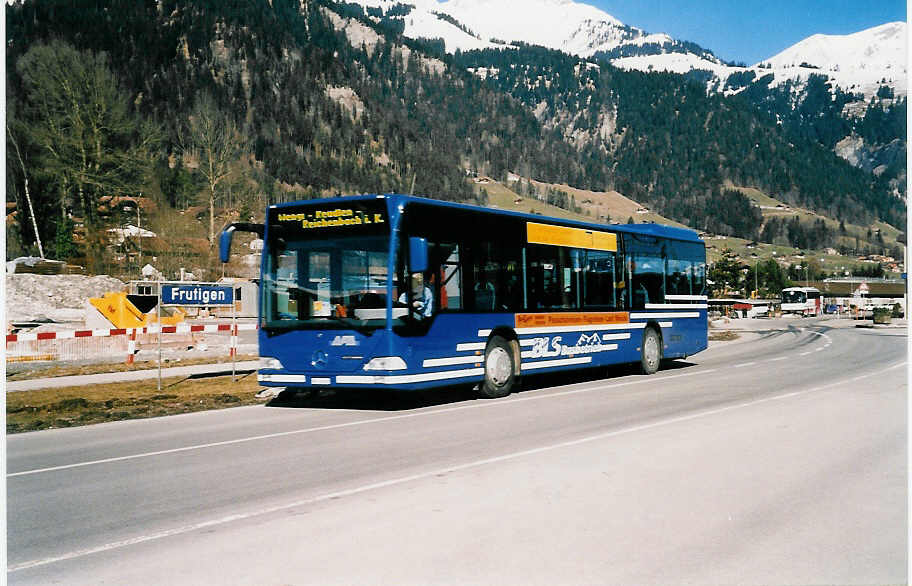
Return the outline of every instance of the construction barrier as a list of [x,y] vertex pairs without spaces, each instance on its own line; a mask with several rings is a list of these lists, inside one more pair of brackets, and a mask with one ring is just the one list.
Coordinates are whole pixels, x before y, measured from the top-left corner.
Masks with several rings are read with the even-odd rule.
[[132,363],[133,358],[141,347],[156,348],[160,342],[165,348],[196,343],[197,334],[228,332],[230,337],[230,356],[236,356],[239,331],[257,330],[257,324],[209,324],[193,325],[184,323],[174,326],[162,326],[152,325],[141,328],[102,329],[10,334],[6,336],[6,362],[45,361],[67,361],[86,360],[103,356],[108,357],[123,356],[127,363]]
[[173,314],[159,317],[148,313],[158,304],[158,298],[153,295],[135,295],[122,292],[109,292],[98,298],[88,298],[89,313],[87,315],[87,325],[98,327],[111,323],[115,328],[132,329],[138,329],[159,321],[164,325],[176,325],[184,321],[187,312],[182,308],[178,307],[168,308]]

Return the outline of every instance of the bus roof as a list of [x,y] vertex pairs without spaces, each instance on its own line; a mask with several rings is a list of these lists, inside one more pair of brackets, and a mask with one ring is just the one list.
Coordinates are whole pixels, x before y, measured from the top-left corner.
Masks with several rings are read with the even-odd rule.
[[273,204],[268,207],[277,209],[307,204],[323,204],[337,202],[341,199],[359,201],[381,199],[389,199],[394,205],[398,203],[404,205],[411,202],[417,202],[442,208],[480,212],[540,222],[545,221],[568,226],[601,230],[609,230],[621,233],[645,235],[699,243],[703,243],[696,232],[692,230],[659,224],[601,224],[507,210],[487,208],[470,204],[442,201],[425,197],[390,193],[388,194],[346,196]]

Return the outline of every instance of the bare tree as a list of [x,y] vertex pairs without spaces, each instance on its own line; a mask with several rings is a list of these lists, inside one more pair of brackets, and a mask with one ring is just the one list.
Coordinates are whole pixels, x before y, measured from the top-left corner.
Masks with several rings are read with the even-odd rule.
[[247,142],[230,115],[222,112],[210,94],[204,94],[197,101],[190,116],[186,130],[181,132],[180,143],[184,154],[198,161],[198,170],[206,179],[209,214],[209,227],[208,236],[211,247],[215,243],[215,206],[221,194],[221,185],[231,173],[231,166],[247,149]]

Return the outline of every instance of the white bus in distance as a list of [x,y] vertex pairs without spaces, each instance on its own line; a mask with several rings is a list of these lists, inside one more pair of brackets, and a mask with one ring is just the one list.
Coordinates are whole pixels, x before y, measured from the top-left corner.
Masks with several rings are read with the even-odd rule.
[[781,306],[782,315],[791,313],[800,315],[804,317],[820,315],[822,311],[821,302],[821,293],[817,288],[811,287],[790,287],[782,290],[781,297],[782,301]]

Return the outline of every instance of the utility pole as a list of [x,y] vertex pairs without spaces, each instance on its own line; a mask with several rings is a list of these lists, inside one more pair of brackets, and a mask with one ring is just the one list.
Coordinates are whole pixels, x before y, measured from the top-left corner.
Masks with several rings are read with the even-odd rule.
[[[140,206],[140,202],[138,198],[136,203],[137,215],[137,226],[139,233],[138,237],[139,239],[139,260],[140,272],[142,269],[142,230],[141,225]],[[140,192],[139,198],[142,199],[142,195]]]
[[755,289],[757,297],[758,299],[759,297],[758,274],[759,270],[759,257],[755,264]]

